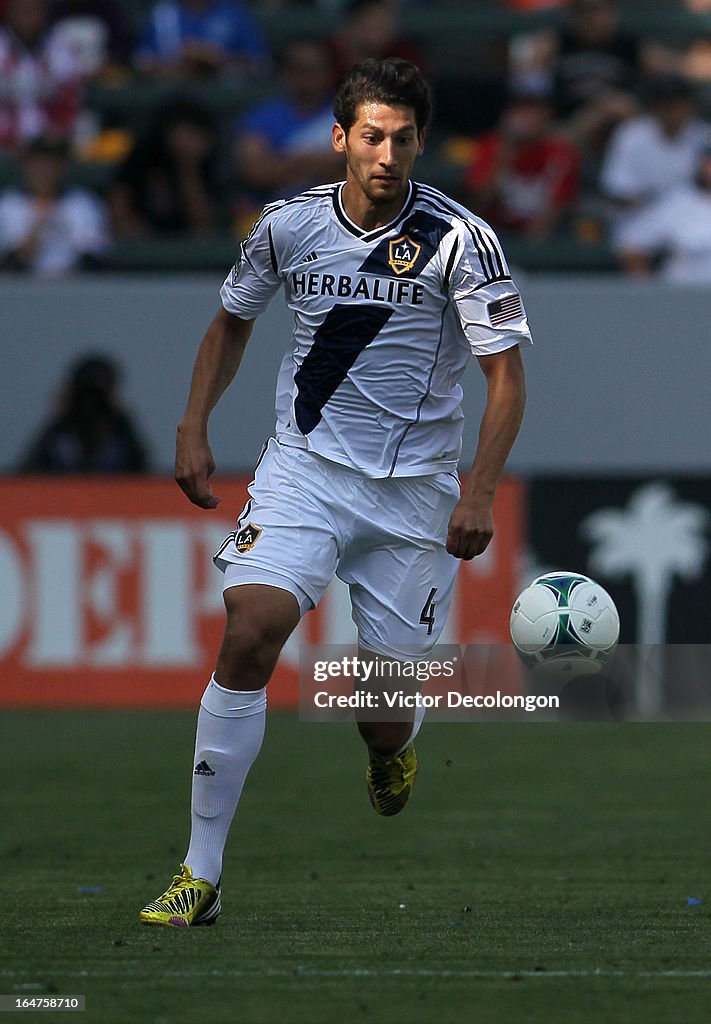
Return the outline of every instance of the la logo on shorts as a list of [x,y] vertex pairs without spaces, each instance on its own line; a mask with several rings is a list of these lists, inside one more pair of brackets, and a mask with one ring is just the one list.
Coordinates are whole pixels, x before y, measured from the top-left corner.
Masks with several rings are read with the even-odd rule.
[[421,251],[421,246],[413,241],[407,234],[389,242],[389,254],[388,263],[395,274],[399,275],[410,271],[414,266]]
[[263,532],[261,528],[250,522],[236,533],[234,542],[237,549],[240,553],[245,553],[251,550],[254,546]]

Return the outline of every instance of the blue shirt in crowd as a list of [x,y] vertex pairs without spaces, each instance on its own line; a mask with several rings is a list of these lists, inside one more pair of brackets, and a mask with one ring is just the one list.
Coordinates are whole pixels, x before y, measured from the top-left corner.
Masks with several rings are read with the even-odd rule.
[[268,53],[262,33],[251,12],[234,0],[215,0],[200,11],[187,8],[180,0],[160,0],[153,9],[145,26],[138,48],[138,57],[153,57],[159,60],[171,61],[178,56],[184,44],[188,40],[211,44],[221,50],[229,57],[249,57],[260,60],[266,58]]
[[258,134],[266,138],[275,152],[282,154],[326,150],[330,150],[331,127],[334,121],[331,99],[318,111],[307,113],[298,110],[287,97],[278,97],[260,104],[242,118],[237,127],[239,134]]

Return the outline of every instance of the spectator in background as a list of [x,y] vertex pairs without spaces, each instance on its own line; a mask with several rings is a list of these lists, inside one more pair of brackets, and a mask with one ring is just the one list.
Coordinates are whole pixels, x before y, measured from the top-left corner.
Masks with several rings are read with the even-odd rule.
[[0,29],[0,148],[16,149],[35,137],[48,132],[64,135],[71,134],[79,111],[81,78],[79,65],[72,49],[65,39],[50,30],[50,14],[47,0],[8,0],[4,25]]
[[473,158],[466,172],[465,183],[468,204],[497,230],[517,233],[530,238],[544,238],[550,236],[573,206],[578,192],[580,160],[578,151],[572,144],[554,134],[552,104],[546,96],[527,90],[512,95],[503,113],[498,127],[476,140]]
[[689,79],[703,85],[711,84],[711,33],[708,16],[711,11],[711,0],[686,0],[684,6],[690,14],[700,16],[693,32],[689,34],[682,46],[673,44],[662,49],[664,59],[663,70],[680,74]]
[[711,284],[711,148],[706,148],[699,159],[695,179],[690,183],[667,192],[654,203],[621,228],[616,239],[615,247],[623,267],[630,274],[643,277],[652,275],[659,260],[661,277],[682,284]]
[[654,59],[653,52],[636,38],[620,30],[618,9],[613,0],[571,0],[564,26],[559,30],[547,30],[513,43],[511,72],[515,82],[538,88],[552,88],[557,116],[566,135],[583,149],[597,151],[615,125],[638,112],[634,91],[641,73],[652,68]]
[[368,58],[382,59],[388,57],[396,57],[408,60],[420,67],[424,67],[422,55],[416,45],[401,36],[398,21],[398,7],[394,0],[351,0],[346,9],[343,21],[332,39],[335,78],[336,82],[356,64]]
[[553,9],[567,5],[568,0],[508,0],[508,5],[511,9],[521,13],[527,13]]
[[64,276],[75,269],[96,266],[104,257],[110,244],[104,209],[99,200],[84,190],[64,188],[68,167],[68,146],[65,141],[48,138],[38,138],[29,144],[22,157],[22,187],[9,189],[0,196],[0,258],[5,269],[28,271],[40,277],[53,278]]
[[55,27],[55,36],[73,50],[81,73],[86,77],[93,77],[128,66],[132,50],[132,29],[123,6],[116,0],[54,0],[52,8],[52,20]]
[[141,473],[147,469],[146,451],[128,414],[122,407],[117,396],[119,369],[113,360],[100,354],[91,354],[80,359],[73,367],[60,392],[57,412],[40,432],[19,466],[19,472],[34,473],[82,474]]
[[246,73],[263,70],[268,62],[268,52],[259,26],[251,12],[240,0],[159,0],[148,18],[136,52],[135,64],[138,70],[161,76],[203,77],[238,72]]
[[645,89],[648,112],[619,126],[611,138],[601,172],[601,184],[604,192],[617,206],[616,229],[620,229],[633,215],[674,186],[691,183],[697,167],[699,156],[711,137],[711,127],[698,117],[697,105],[692,86],[682,78],[674,76],[658,76],[649,80]]
[[238,126],[235,144],[235,159],[241,184],[249,190],[252,207],[260,206],[269,199],[292,196],[312,185],[339,179],[342,175],[342,159],[332,150],[331,131],[334,120],[332,109],[332,64],[328,45],[320,39],[302,38],[288,42],[280,57],[279,68],[282,89],[280,95],[259,105],[245,116]]
[[200,105],[188,100],[176,100],[161,110],[120,167],[109,198],[116,235],[127,237],[135,237],[186,232],[198,235],[209,235],[218,228],[220,191],[216,167],[217,157],[217,130],[209,113]]

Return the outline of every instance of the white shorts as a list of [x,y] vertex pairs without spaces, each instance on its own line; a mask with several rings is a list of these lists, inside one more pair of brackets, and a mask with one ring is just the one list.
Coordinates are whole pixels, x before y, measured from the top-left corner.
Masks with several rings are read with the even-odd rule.
[[215,564],[225,573],[225,588],[251,583],[274,585],[295,594],[302,613],[317,605],[335,574],[349,586],[353,618],[361,646],[383,655],[402,658],[426,656],[437,641],[448,615],[459,561],[444,550],[449,519],[460,493],[458,478],[451,472],[418,477],[373,479],[303,449],[282,445],[270,438],[248,490],[250,497],[235,526],[214,557]]

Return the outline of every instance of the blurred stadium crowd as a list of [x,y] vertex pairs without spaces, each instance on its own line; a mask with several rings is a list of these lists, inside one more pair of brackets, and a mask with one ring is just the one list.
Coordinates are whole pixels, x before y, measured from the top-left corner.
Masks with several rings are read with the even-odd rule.
[[336,82],[345,69],[365,57],[400,56],[418,62],[433,83],[436,116],[418,175],[464,202],[498,229],[513,261],[531,270],[610,269],[687,281],[711,281],[711,23],[711,0],[505,0],[313,0],[0,0],[0,264],[4,270],[57,278],[76,269],[224,269],[263,203],[342,176],[342,165],[330,148],[331,102]]

